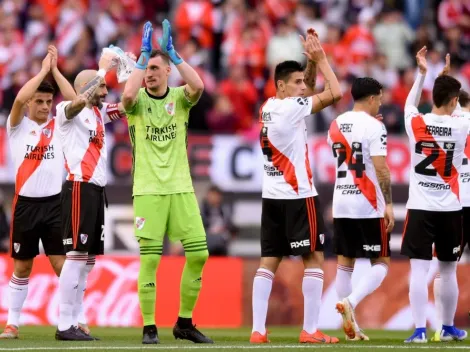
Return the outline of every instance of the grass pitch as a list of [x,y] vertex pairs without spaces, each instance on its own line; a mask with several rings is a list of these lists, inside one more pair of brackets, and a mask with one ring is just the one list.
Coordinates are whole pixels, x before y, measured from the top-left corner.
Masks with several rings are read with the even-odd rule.
[[[197,345],[187,341],[175,340],[170,329],[159,329],[160,345],[141,345],[141,338],[142,330],[134,328],[93,328],[92,333],[103,340],[83,343],[54,341],[55,327],[20,327],[20,340],[0,340],[0,351],[95,351],[145,351],[149,350],[188,351],[206,350],[221,351],[291,351],[309,349],[319,349],[329,351],[381,351],[392,350],[399,352],[412,349],[429,351],[470,351],[470,341],[443,343],[430,342],[422,345],[404,345],[403,340],[412,334],[408,331],[365,331],[372,341],[365,342],[345,342],[343,331],[324,331],[340,338],[340,343],[336,345],[298,344],[299,328],[274,327],[269,329],[271,343],[266,345],[252,345],[248,342],[251,332],[250,328],[234,329],[200,329],[204,333],[215,340],[215,345]],[[428,338],[431,339],[431,331],[428,331]]]

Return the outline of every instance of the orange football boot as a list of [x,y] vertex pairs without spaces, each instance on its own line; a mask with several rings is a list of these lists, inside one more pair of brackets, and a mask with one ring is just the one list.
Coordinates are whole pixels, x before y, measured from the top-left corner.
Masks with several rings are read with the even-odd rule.
[[308,333],[304,330],[302,330],[299,340],[300,343],[314,343],[335,344],[339,342],[339,339],[335,337],[331,337],[325,334],[318,330],[315,333],[311,334]]
[[252,332],[250,339],[250,343],[255,344],[269,343],[270,342],[268,339],[267,334],[268,336],[268,331],[266,331],[265,335],[263,335],[260,333],[256,331],[254,332]]

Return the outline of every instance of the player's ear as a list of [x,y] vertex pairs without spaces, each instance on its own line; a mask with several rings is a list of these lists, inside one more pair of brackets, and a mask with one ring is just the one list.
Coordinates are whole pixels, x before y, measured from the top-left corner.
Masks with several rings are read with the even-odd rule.
[[169,76],[171,72],[171,65],[167,65],[166,69],[166,73],[168,77]]
[[285,90],[285,85],[284,81],[280,80],[279,79],[276,83],[279,91],[284,92]]

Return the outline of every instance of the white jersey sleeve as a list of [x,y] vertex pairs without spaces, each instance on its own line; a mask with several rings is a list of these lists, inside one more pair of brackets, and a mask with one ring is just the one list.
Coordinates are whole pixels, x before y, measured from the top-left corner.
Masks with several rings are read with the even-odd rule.
[[284,116],[292,122],[292,124],[297,125],[307,117],[312,114],[313,101],[313,97],[293,97],[284,99],[285,103],[286,104],[282,106],[287,110],[284,112]]
[[369,141],[370,155],[373,156],[387,156],[387,132],[384,123],[374,123],[367,127],[371,130],[367,132],[370,137]]
[[17,134],[26,126],[25,121],[25,119],[28,117],[23,117],[20,123],[16,126],[12,127],[10,123],[11,115],[9,115],[7,119],[6,126],[7,134],[8,136],[12,136]]

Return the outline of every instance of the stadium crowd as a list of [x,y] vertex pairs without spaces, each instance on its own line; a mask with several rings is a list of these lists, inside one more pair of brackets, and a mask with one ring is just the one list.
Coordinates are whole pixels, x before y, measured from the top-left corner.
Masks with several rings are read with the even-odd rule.
[[[463,0],[265,0],[54,0],[2,0],[0,7],[0,112],[4,122],[20,87],[37,72],[50,42],[54,42],[59,51],[60,69],[70,81],[83,68],[96,68],[101,48],[113,44],[138,55],[142,25],[147,19],[157,23],[167,16],[172,20],[179,53],[202,75],[206,89],[198,105],[191,110],[190,130],[194,132],[235,133],[256,136],[257,109],[266,98],[274,95],[273,68],[278,62],[288,59],[304,60],[299,35],[311,27],[315,28],[341,81],[344,97],[341,101],[319,114],[310,127],[312,131],[324,132],[335,117],[351,107],[350,85],[354,77],[367,75],[378,79],[386,88],[381,112],[390,134],[403,133],[402,117],[404,104],[415,75],[414,53],[425,44],[429,49],[429,70],[420,107],[421,112],[429,112],[431,105],[430,88],[443,66],[445,53],[450,52],[452,56],[452,75],[460,80],[464,89],[468,91],[470,84],[470,2]],[[118,82],[112,73],[108,78],[110,101],[118,99]],[[127,136],[125,121],[113,126],[115,133]],[[175,85],[181,83],[176,69],[169,83]],[[157,29],[154,33],[154,43],[161,32]],[[321,89],[322,82],[320,78],[316,85]]]

